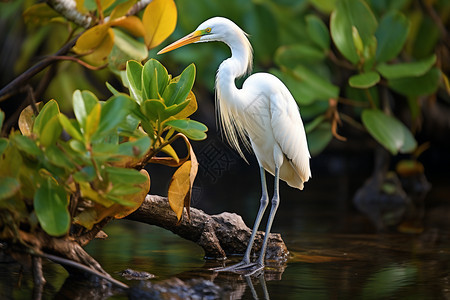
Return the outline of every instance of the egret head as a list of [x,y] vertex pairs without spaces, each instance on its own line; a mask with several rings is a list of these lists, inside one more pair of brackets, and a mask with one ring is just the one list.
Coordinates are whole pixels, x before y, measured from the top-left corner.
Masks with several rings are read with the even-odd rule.
[[216,41],[222,41],[231,47],[238,42],[246,44],[251,49],[245,34],[235,23],[228,19],[221,17],[213,17],[200,24],[195,31],[182,38],[166,47],[157,53],[160,54],[171,51],[188,44],[194,43]]

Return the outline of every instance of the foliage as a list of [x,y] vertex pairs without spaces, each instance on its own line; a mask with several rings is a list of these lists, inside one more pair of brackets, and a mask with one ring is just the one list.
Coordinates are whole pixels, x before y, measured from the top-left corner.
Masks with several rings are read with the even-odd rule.
[[[0,238],[20,241],[20,229],[32,233],[42,230],[52,236],[67,236],[72,226],[84,228],[75,235],[87,232],[96,224],[108,218],[122,218],[136,210],[142,203],[150,188],[150,176],[143,168],[148,163],[157,163],[178,167],[169,186],[169,202],[180,221],[185,206],[189,217],[190,195],[198,164],[188,139],[201,140],[206,138],[206,126],[188,117],[197,110],[197,102],[192,90],[195,78],[195,65],[189,65],[180,75],[173,78],[162,64],[152,58],[142,65],[141,61],[148,59],[148,50],[158,45],[174,30],[177,16],[174,1],[155,0],[145,7],[141,18],[129,14],[137,1],[76,1],[78,13],[93,16],[92,26],[79,34],[69,56],[55,56],[55,59],[69,59],[90,68],[107,64],[111,70],[121,78],[124,86],[129,89],[129,94],[120,92],[107,82],[107,88],[114,94],[103,102],[90,90],[76,90],[72,95],[73,119],[61,112],[59,101],[51,100],[46,103],[33,103],[21,111],[18,123],[21,132],[12,129],[8,136],[0,139],[0,213],[1,227]],[[39,3],[29,7],[23,14],[28,23],[43,26],[53,23],[64,23],[69,25],[69,36],[79,32],[79,28],[55,12],[45,3]],[[180,159],[170,143],[181,137],[188,148],[188,155]],[[5,114],[0,109],[0,129],[5,120]],[[156,155],[164,152],[166,156]]]
[[[89,229],[106,217],[123,217],[132,212],[140,206],[150,187],[150,178],[145,170],[137,170],[148,162],[160,162],[155,156],[160,150],[171,155],[173,159],[165,160],[165,164],[182,165],[176,173],[168,192],[171,204],[180,220],[184,206],[189,208],[190,190],[197,171],[197,163],[187,138],[183,136],[190,151],[189,156],[181,160],[169,144],[181,134],[174,135],[174,131],[185,133],[188,137],[198,140],[206,138],[206,127],[202,124],[187,118],[196,109],[196,100],[191,90],[195,75],[195,68],[192,64],[178,77],[172,78],[157,60],[149,60],[144,66],[134,61],[129,61],[124,82],[130,89],[132,96],[117,92],[110,86],[114,93],[107,101],[101,101],[90,91],[75,91],[73,95],[74,119],[70,119],[60,112],[57,102],[53,100],[46,103],[35,117],[30,106],[23,111],[19,120],[20,134],[17,130],[2,140],[0,163],[0,208],[14,216],[18,228],[21,221],[31,224],[34,215],[44,231],[56,237],[67,234],[72,222]],[[61,135],[63,129],[70,137]]]
[[[343,140],[336,130],[342,121],[358,129],[363,128],[377,141],[394,155],[398,153],[412,152],[417,146],[414,136],[420,122],[421,98],[435,96],[439,90],[449,95],[449,89],[445,59],[448,52],[444,46],[448,38],[439,30],[448,20],[449,5],[443,0],[417,5],[410,0],[398,1],[347,0],[329,1],[312,0],[294,1],[230,1],[225,4],[205,1],[195,7],[182,0],[177,5],[190,16],[184,19],[180,16],[180,24],[187,33],[203,20],[214,15],[223,15],[233,20],[248,32],[255,50],[256,68],[268,68],[285,82],[299,104],[302,116],[308,123],[306,127],[310,149],[313,155],[320,153],[334,137]],[[218,64],[210,61],[219,61],[230,54],[222,52],[214,58],[212,53],[218,52],[216,44],[213,51],[206,45],[188,52],[168,54],[178,61],[195,60],[209,77]],[[408,105],[410,123],[406,127],[395,112],[404,103]],[[210,86],[214,83],[208,78],[199,78]],[[278,68],[270,68],[272,59]]]

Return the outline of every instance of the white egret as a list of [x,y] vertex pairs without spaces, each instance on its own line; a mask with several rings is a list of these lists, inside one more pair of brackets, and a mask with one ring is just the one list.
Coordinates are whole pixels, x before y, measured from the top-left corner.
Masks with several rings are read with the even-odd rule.
[[[231,56],[220,64],[216,77],[216,106],[223,131],[227,140],[245,160],[243,153],[239,145],[240,138],[246,147],[251,146],[259,163],[262,188],[262,193],[259,210],[254,224],[252,234],[242,261],[238,264],[223,268],[216,271],[224,271],[256,273],[264,268],[264,259],[269,235],[276,211],[279,205],[279,178],[294,188],[303,189],[304,182],[308,181],[311,175],[309,162],[310,156],[303,124],[298,107],[293,97],[285,85],[276,77],[267,73],[256,73],[247,78],[240,89],[236,87],[235,80],[250,72],[252,67],[252,48],[245,32],[238,27],[234,22],[222,17],[215,17],[205,21],[193,32],[161,50],[158,54],[164,53],[188,44],[201,42],[220,41],[228,45],[231,50]],[[266,183],[265,170],[274,175],[274,192],[262,247],[259,257],[255,263],[251,263],[250,256],[256,232],[269,201]]]

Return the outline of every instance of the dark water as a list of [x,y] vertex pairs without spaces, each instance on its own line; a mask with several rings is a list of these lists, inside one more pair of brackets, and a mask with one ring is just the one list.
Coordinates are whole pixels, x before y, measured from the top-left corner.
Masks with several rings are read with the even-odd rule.
[[[110,238],[91,242],[85,249],[114,277],[131,286],[138,286],[140,282],[126,280],[118,273],[126,268],[153,273],[156,277],[150,282],[157,283],[178,278],[184,281],[197,278],[209,280],[225,290],[223,298],[230,299],[450,299],[450,189],[447,185],[448,180],[440,178],[431,180],[434,187],[427,198],[425,215],[422,221],[423,232],[414,234],[400,233],[394,229],[388,233],[377,233],[367,218],[355,210],[351,202],[354,191],[364,181],[365,177],[317,176],[306,187],[304,191],[294,191],[283,184],[281,194],[282,200],[273,228],[273,232],[281,232],[291,255],[285,264],[271,263],[260,278],[247,278],[232,274],[217,274],[207,269],[221,264],[216,261],[204,261],[202,249],[196,245],[160,228],[122,220],[114,221],[104,229]],[[192,204],[212,214],[231,210],[242,215],[247,224],[251,227],[258,206],[259,190],[258,171],[253,163],[244,177],[232,167],[218,177],[229,188],[217,189],[218,183],[200,174]],[[45,269],[46,284],[43,299],[127,299],[126,295],[113,290],[100,290],[89,285],[87,281],[67,277],[68,273],[59,265],[46,262]],[[16,264],[0,264],[0,299],[30,299],[32,295],[32,278],[29,271],[20,269]],[[153,186],[157,185],[159,179],[152,178]],[[240,260],[236,257],[230,260]]]

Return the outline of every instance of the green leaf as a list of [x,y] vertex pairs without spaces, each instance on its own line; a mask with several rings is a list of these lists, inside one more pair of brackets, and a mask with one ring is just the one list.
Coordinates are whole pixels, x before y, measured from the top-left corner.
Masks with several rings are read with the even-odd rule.
[[388,64],[381,64],[377,66],[377,70],[381,73],[382,76],[388,79],[396,79],[404,77],[414,77],[421,76],[428,72],[431,68],[436,62],[436,55],[434,54],[429,57],[425,59],[419,61],[406,63]]
[[75,116],[78,122],[83,133],[87,132],[86,131],[86,121],[87,117],[98,103],[99,102],[97,98],[93,93],[89,91],[85,91],[81,92],[80,90],[76,90],[73,94],[73,108]]
[[110,98],[109,100],[105,102],[101,109],[100,123],[99,124],[98,129],[94,134],[92,138],[100,138],[106,136],[110,132],[118,127],[122,123],[130,112],[132,105],[132,100],[128,96],[122,95],[118,95]]
[[61,167],[70,170],[74,169],[74,165],[70,159],[67,153],[59,148],[55,145],[51,145],[45,149],[45,154],[48,160],[53,164],[59,167]]
[[96,173],[94,167],[92,166],[86,166],[79,171],[73,174],[73,179],[79,183],[80,182],[89,182],[93,181],[96,177]]
[[41,151],[34,141],[29,138],[30,137],[19,135],[15,135],[11,137],[11,140],[17,148],[32,156],[37,156],[41,154],[42,153]]
[[319,46],[322,50],[327,51],[330,47],[330,34],[327,27],[324,23],[318,16],[314,15],[306,15],[307,31],[309,36],[315,44]]
[[355,27],[359,35],[364,46],[369,44],[377,27],[377,22],[375,17],[366,3],[361,0],[342,0],[337,3],[336,8],[331,15],[330,23],[331,35],[334,42],[339,51],[352,63],[356,64],[360,61],[360,57],[355,46],[353,34],[353,26]]
[[378,73],[376,72],[371,71],[369,72],[363,73],[351,76],[349,79],[349,84],[351,87],[360,88],[367,88],[371,87],[375,85],[380,81],[380,77]]
[[390,11],[381,19],[377,30],[375,34],[377,40],[376,61],[380,63],[388,61],[396,57],[400,52],[403,47],[407,38],[408,33],[409,29],[409,22],[405,16],[401,13],[396,11]]
[[167,71],[165,67],[155,59],[151,59],[146,62],[143,68],[142,77],[142,82],[144,99],[159,99],[169,82],[169,76]]
[[428,72],[421,76],[415,77],[407,77],[389,80],[388,85],[391,89],[399,93],[409,97],[415,97],[423,95],[429,95],[437,91],[439,84],[440,74],[440,70],[437,68],[431,68]]
[[193,86],[195,78],[195,65],[191,64],[185,69],[179,77],[173,79],[171,83],[167,87],[164,92],[162,96],[166,105],[170,106],[174,104],[179,104],[185,101],[187,97]]
[[131,156],[140,157],[144,155],[150,148],[151,144],[151,140],[148,136],[144,136],[134,141],[125,142],[120,144],[118,150],[118,154],[120,155]]
[[114,95],[120,95],[121,93],[117,90],[108,82],[105,83],[109,91]]
[[54,115],[43,127],[42,133],[39,140],[42,146],[47,147],[55,143],[56,141],[60,136],[62,131],[62,127],[59,120],[59,115]]
[[0,201],[11,197],[19,191],[21,186],[19,181],[15,178],[10,177],[6,177],[4,178],[0,178]]
[[67,193],[63,188],[52,183],[52,179],[49,178],[38,188],[34,196],[34,208],[39,222],[45,232],[53,236],[60,236],[66,234],[69,230],[71,219],[68,209],[69,199]]
[[365,109],[362,114],[362,122],[371,135],[376,140],[394,155],[395,155],[399,152],[411,152],[416,148],[417,144],[412,134],[408,128],[396,118],[387,115],[380,110],[372,109]]
[[151,100],[146,100],[142,103],[141,108],[141,112],[150,120],[154,121],[158,120],[161,122],[167,119],[169,116],[165,114],[166,105],[160,100],[149,99]]
[[127,61],[132,60],[141,61],[145,60],[148,56],[148,52],[147,48],[145,44],[133,38],[129,35],[118,29],[112,28],[114,32],[114,45],[109,55],[109,62],[112,67],[118,70],[126,69],[125,68]]
[[49,100],[51,101],[47,102],[39,113],[34,122],[33,132],[39,135],[44,134],[43,130],[45,125],[49,122],[49,120],[60,113],[58,103],[54,100]]
[[63,114],[59,114],[59,120],[64,130],[73,138],[79,141],[83,141],[84,139],[79,129],[75,127],[67,117]]
[[304,64],[312,64],[317,63],[323,61],[326,55],[324,51],[317,49],[314,47],[304,44],[293,44],[295,45],[283,46],[279,47],[275,54],[275,61],[277,65],[286,67],[293,70],[296,66]]
[[326,147],[332,139],[331,123],[327,122],[323,122],[318,125],[314,124],[314,128],[310,131],[308,129],[307,139],[308,143],[308,147],[311,154],[313,156],[320,154]]
[[199,122],[192,120],[184,119],[181,119],[177,120],[171,120],[166,122],[165,124],[184,134],[189,138],[193,140],[202,140],[206,138],[206,133],[205,133],[208,129],[205,125]]
[[121,184],[136,185],[144,183],[147,181],[147,177],[145,175],[134,169],[127,168],[113,167],[106,167],[105,170],[109,180],[113,183],[113,185],[117,184]]
[[4,138],[0,138],[0,154],[1,156],[7,147],[9,143],[8,139]]
[[127,62],[126,69],[126,77],[128,81],[129,84],[130,94],[138,103],[141,103],[143,99],[143,95],[142,78],[143,67],[139,62],[132,60],[131,60]]

